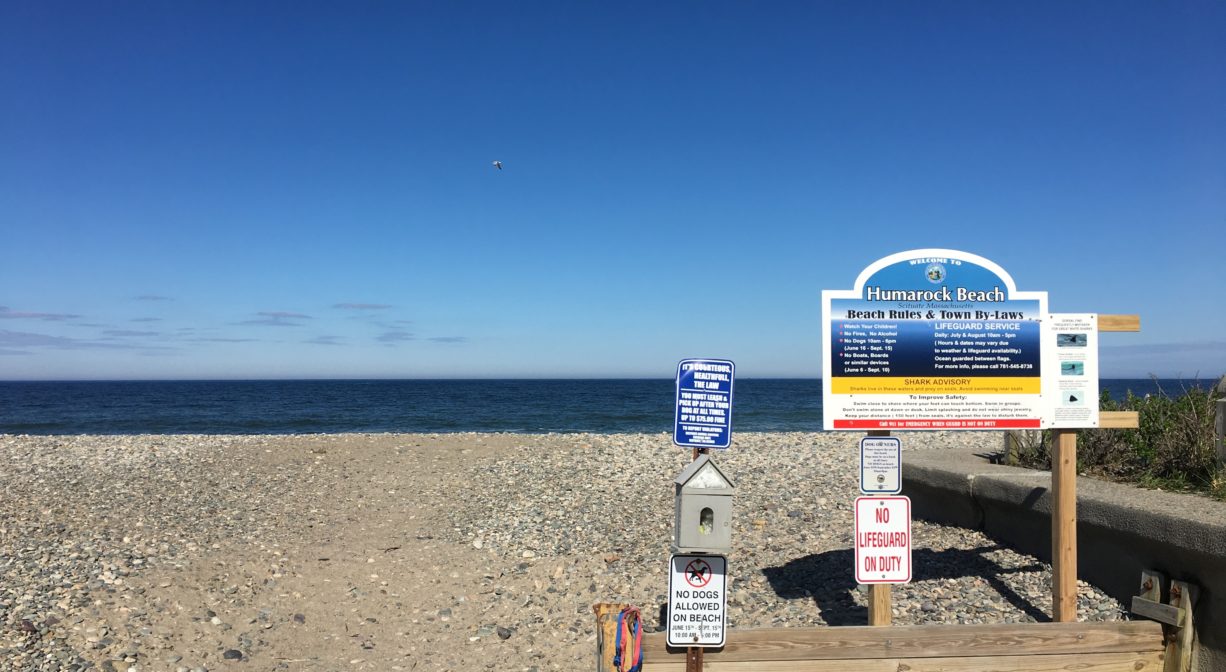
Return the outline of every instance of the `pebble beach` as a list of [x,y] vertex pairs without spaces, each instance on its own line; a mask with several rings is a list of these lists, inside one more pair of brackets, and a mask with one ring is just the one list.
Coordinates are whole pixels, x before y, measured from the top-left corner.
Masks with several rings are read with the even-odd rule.
[[[689,461],[691,451],[673,446],[669,434],[451,434],[0,436],[0,671],[412,670],[591,670],[596,650],[594,602],[630,602],[641,608],[649,627],[658,627],[667,589],[673,518],[673,479]],[[728,627],[733,628],[862,625],[866,620],[865,595],[854,582],[852,508],[857,493],[858,435],[826,433],[742,433],[715,459],[737,487],[729,563]],[[977,532],[914,521],[914,580],[893,590],[894,624],[999,623],[1050,620],[1050,566],[1005,548]],[[904,450],[999,449],[999,433],[902,433]],[[1088,584],[1080,585],[1078,612],[1080,620],[1120,620],[1124,607]]]

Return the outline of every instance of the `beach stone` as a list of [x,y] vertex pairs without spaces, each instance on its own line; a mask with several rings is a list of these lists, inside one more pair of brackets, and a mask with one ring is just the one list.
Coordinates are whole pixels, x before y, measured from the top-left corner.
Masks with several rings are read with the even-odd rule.
[[[0,582],[0,630],[6,627],[23,650],[0,651],[0,659],[18,670],[155,669],[207,672],[206,663],[255,669],[584,669],[595,648],[593,602],[627,602],[641,608],[647,630],[661,631],[674,511],[672,480],[689,461],[689,450],[677,450],[667,434],[457,434],[233,435],[0,437]],[[851,504],[858,493],[854,439],[837,433],[744,433],[716,460],[737,486],[727,620],[732,627],[795,627],[863,624],[866,599],[851,579]],[[895,622],[899,624],[1028,622],[1050,619],[1050,567],[974,532],[914,521],[912,541],[925,560],[911,584],[894,587]],[[999,433],[931,433],[905,434],[903,450],[992,449],[1000,446]],[[1079,590],[1079,620],[1119,620],[1127,611],[1091,584]]]

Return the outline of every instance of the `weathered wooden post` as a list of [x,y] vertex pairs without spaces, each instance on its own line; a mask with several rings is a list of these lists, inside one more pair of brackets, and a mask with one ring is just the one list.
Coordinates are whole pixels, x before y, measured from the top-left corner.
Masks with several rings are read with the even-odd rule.
[[[868,624],[874,626],[887,626],[892,624],[892,584],[873,583],[869,586],[868,607]],[[890,430],[870,430],[865,433],[870,437],[887,437],[891,435]]]
[[1161,573],[1143,570],[1141,586],[1138,595],[1133,597],[1131,608],[1132,612],[1163,624],[1165,647],[1163,672],[1192,672],[1195,655],[1195,629],[1193,615],[1199,590],[1197,586],[1181,581],[1173,581],[1170,585],[1170,603],[1163,603],[1161,586],[1165,579]]
[[597,638],[597,672],[615,672],[614,658],[617,653],[615,647],[618,625],[618,616],[622,610],[630,605],[623,603],[597,603],[592,607],[596,616]]
[[1056,622],[1071,622],[1076,620],[1077,596],[1076,464],[1076,432],[1072,430],[1055,430],[1053,434],[1052,483],[1053,497],[1052,526],[1053,618]]

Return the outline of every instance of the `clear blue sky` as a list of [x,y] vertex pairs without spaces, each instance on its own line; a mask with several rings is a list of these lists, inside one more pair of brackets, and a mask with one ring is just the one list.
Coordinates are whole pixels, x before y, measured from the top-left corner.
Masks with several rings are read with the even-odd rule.
[[1103,376],[1218,376],[1226,368],[1226,2],[518,3],[422,2],[2,2],[0,16],[0,379],[376,377],[671,377],[678,359],[695,356],[733,359],[740,377],[820,375],[820,290],[850,288],[861,269],[892,253],[919,248],[963,249],[1001,264],[1024,290],[1047,290],[1052,312],[1140,313],[1143,332],[1104,337]]

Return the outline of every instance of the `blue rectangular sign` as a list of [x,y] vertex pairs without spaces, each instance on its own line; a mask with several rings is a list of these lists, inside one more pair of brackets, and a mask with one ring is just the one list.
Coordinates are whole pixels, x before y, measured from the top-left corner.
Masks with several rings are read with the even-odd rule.
[[917,249],[879,259],[860,273],[852,290],[823,290],[823,425],[825,430],[988,430],[1042,428],[1048,407],[1043,370],[1050,356],[1043,353],[1044,320],[1048,319],[1046,292],[1018,291],[1012,277],[996,263],[970,253],[943,249]]
[[686,359],[679,362],[676,379],[676,405],[674,439],[675,445],[699,448],[729,448],[731,439],[731,423],[734,365],[732,361],[708,359]]

